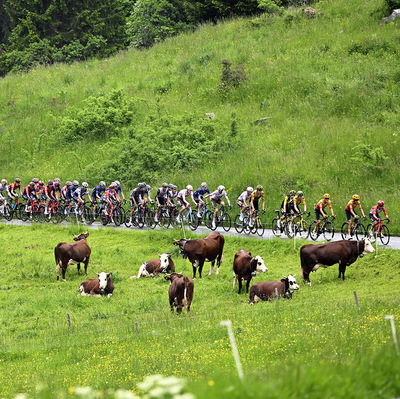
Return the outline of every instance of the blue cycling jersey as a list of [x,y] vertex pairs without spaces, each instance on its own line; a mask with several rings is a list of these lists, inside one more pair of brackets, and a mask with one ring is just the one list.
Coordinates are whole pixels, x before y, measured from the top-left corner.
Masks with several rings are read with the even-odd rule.
[[201,188],[197,189],[193,194],[193,196],[195,200],[199,200],[199,197],[202,196],[207,195],[205,194],[210,194],[210,192],[208,188],[204,189],[204,190]]
[[102,193],[106,192],[105,191],[105,187],[102,187],[99,185],[95,187],[92,191],[92,198],[97,198],[97,195],[101,197]]

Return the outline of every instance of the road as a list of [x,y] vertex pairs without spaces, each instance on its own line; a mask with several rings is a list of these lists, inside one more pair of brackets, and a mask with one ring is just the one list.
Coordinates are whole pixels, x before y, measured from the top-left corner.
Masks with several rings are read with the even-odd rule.
[[[217,230],[222,234],[232,236],[255,239],[270,239],[275,237],[270,229],[266,229],[262,237],[253,234],[247,235],[242,233],[242,234],[237,233],[233,227],[231,228],[229,232],[225,232],[220,226]],[[185,236],[190,239],[193,235],[206,234],[211,231],[204,226],[199,226],[195,232],[185,227]],[[102,228],[121,228],[128,229],[123,225],[118,227],[111,225],[104,227],[100,222],[95,222],[91,225],[82,224],[83,228],[97,229]],[[32,224],[29,222],[23,222],[20,220],[13,219],[12,221],[7,221],[4,219],[0,219],[0,224],[13,225],[26,226],[28,227]],[[396,249],[400,249],[400,237],[395,236],[391,236],[389,244],[385,247]],[[373,243],[374,247],[383,248],[385,248],[378,239],[377,242]],[[335,233],[333,241],[337,241],[342,239],[340,233]],[[289,240],[283,233],[282,239]],[[296,246],[296,241],[298,240],[290,239],[293,241],[293,245]],[[67,225],[67,222],[62,222],[61,225]],[[323,241],[323,237],[320,237],[318,241]],[[132,228],[130,229],[142,230],[138,228]],[[309,242],[313,242],[310,238]]]

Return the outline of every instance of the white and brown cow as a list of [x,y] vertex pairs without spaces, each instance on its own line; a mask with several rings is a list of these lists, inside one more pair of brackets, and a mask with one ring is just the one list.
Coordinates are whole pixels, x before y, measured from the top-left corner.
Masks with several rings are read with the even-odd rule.
[[111,273],[100,272],[102,273],[96,273],[99,277],[96,279],[89,279],[81,283],[78,291],[78,295],[87,296],[87,295],[98,296],[106,296],[111,297],[113,293],[114,289],[114,285],[111,277]]
[[190,307],[193,299],[194,285],[193,280],[181,274],[173,273],[164,277],[166,280],[170,281],[169,294],[169,300],[171,311],[173,313],[175,305],[177,308],[177,312],[178,314],[182,312],[182,308],[185,307],[187,314],[190,310]]
[[91,250],[86,240],[90,233],[87,232],[74,237],[75,242],[71,243],[58,243],[54,250],[55,254],[55,258],[57,269],[57,280],[59,280],[60,269],[62,269],[62,278],[64,282],[65,280],[66,270],[70,264],[77,264],[78,275],[80,272],[80,263],[83,262],[84,266],[85,275],[87,275],[87,268],[91,254]]
[[157,254],[159,257],[159,259],[152,259],[144,263],[140,266],[139,271],[137,276],[132,276],[131,279],[143,277],[158,277],[160,273],[167,274],[165,273],[175,272],[175,266],[171,256],[171,254],[164,253],[162,254]]
[[254,257],[252,257],[251,253],[242,249],[237,253],[235,255],[233,265],[233,274],[234,278],[233,283],[233,288],[235,287],[237,279],[239,283],[239,289],[238,293],[240,294],[242,286],[242,280],[246,281],[246,293],[248,293],[251,279],[258,273],[267,272],[268,270],[264,263],[264,261],[262,257],[258,255]]
[[262,301],[270,300],[276,297],[276,293],[275,288],[277,291],[279,296],[283,296],[285,298],[291,299],[294,291],[299,289],[299,285],[297,283],[294,275],[289,275],[283,279],[279,281],[272,281],[260,282],[252,286],[250,290],[249,298],[252,305],[259,300],[264,300]]

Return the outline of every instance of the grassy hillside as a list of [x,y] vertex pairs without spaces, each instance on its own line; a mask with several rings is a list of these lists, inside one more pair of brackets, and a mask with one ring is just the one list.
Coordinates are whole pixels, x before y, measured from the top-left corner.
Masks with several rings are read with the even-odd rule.
[[[168,302],[168,283],[162,278],[132,280],[142,262],[155,257],[157,252],[171,252],[177,270],[191,277],[191,265],[180,258],[172,242],[181,232],[127,231],[110,229],[90,231],[88,241],[92,249],[87,277],[95,277],[95,272],[112,271],[115,288],[113,298],[76,297],[78,287],[85,278],[77,274],[76,266],[69,266],[65,282],[56,281],[53,247],[60,241],[68,241],[79,232],[79,227],[47,226],[18,227],[0,224],[0,239],[3,244],[0,254],[0,271],[2,278],[0,289],[0,373],[2,377],[0,397],[9,398],[19,391],[37,398],[76,398],[74,387],[89,386],[102,392],[100,398],[109,398],[106,390],[122,388],[140,394],[136,384],[151,374],[175,375],[187,380],[188,390],[200,398],[253,398],[257,396],[277,398],[306,397],[317,399],[322,396],[330,398],[394,398],[400,395],[399,362],[394,349],[389,320],[385,320],[385,315],[394,315],[397,324],[399,319],[400,301],[397,288],[400,280],[398,251],[388,249],[380,251],[378,257],[368,254],[348,268],[345,282],[337,279],[337,265],[311,274],[312,288],[302,284],[291,300],[248,305],[248,296],[232,288],[232,262],[235,253],[241,248],[263,256],[269,271],[254,278],[253,282],[280,279],[282,274],[299,273],[299,246],[294,250],[292,242],[279,240],[254,240],[226,237],[223,261],[219,275],[207,276],[207,263],[203,279],[196,279],[191,314],[171,315]],[[219,322],[231,319],[245,376],[243,385],[238,379],[226,329]],[[356,290],[362,310],[357,310],[353,294]],[[44,393],[36,393],[38,387],[45,388]],[[67,314],[72,322],[69,328]]]
[[[94,60],[69,66],[59,65],[49,68],[39,68],[25,75],[8,76],[0,81],[0,175],[9,179],[20,176],[25,183],[33,177],[89,180],[91,185],[97,183],[98,174],[116,175],[113,179],[130,180],[120,171],[126,168],[111,161],[121,153],[118,143],[130,136],[64,142],[58,131],[62,119],[77,113],[89,96],[105,95],[117,89],[135,101],[136,106],[132,126],[139,131],[147,129],[150,119],[182,117],[189,114],[200,121],[206,112],[214,112],[217,118],[210,122],[217,136],[232,144],[223,147],[217,158],[205,152],[196,167],[172,167],[168,173],[154,172],[153,186],[165,180],[182,186],[188,183],[196,186],[205,179],[211,188],[224,183],[232,200],[248,185],[264,184],[267,195],[267,205],[270,217],[288,189],[304,190],[309,204],[315,203],[324,192],[331,192],[335,213],[342,215],[344,206],[353,193],[359,193],[366,212],[379,198],[385,200],[390,214],[398,221],[400,216],[395,206],[399,194],[399,147],[397,127],[400,113],[399,22],[380,26],[384,8],[383,1],[366,0],[318,2],[314,7],[324,12],[323,16],[309,20],[295,10],[289,10],[282,16],[261,16],[256,18],[228,20],[217,25],[203,25],[194,32],[172,38],[145,51],[126,51],[104,61]],[[243,65],[247,79],[231,90],[220,92],[222,63],[224,59],[230,60],[233,68]],[[255,125],[254,121],[264,117],[273,117],[266,124]],[[138,162],[132,154],[126,162]],[[130,190],[136,174],[125,188]],[[150,155],[157,159],[157,146]]]

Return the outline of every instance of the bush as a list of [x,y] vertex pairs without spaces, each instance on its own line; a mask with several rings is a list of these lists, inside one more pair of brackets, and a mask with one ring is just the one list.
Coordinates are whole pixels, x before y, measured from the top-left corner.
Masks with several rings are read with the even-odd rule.
[[400,0],[385,0],[385,2],[390,10],[399,9],[400,7]]
[[235,69],[231,69],[231,62],[225,59],[221,61],[223,66],[222,71],[221,82],[218,89],[222,92],[226,92],[230,90],[239,86],[243,82],[247,79],[246,73],[243,65],[238,65]]

